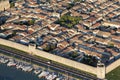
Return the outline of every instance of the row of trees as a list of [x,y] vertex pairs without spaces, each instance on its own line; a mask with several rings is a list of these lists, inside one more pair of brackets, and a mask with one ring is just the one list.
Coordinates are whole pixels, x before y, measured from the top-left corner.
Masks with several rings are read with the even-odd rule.
[[85,64],[86,64],[96,67],[98,62],[98,58],[97,60],[95,56],[87,55],[85,55],[81,62]]

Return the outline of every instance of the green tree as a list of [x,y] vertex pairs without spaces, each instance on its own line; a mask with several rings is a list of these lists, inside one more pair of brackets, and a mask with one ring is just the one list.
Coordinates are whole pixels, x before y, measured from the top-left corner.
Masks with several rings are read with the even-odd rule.
[[31,19],[33,20],[29,20],[28,23],[29,25],[33,25],[35,22],[35,20]]
[[13,2],[10,3],[10,8],[11,8],[15,7],[15,3]]
[[71,9],[74,5],[75,4],[72,3],[68,4],[67,9]]
[[53,50],[57,47],[55,44],[47,44],[47,46],[42,50],[49,52]]
[[92,66],[97,66],[97,64],[98,60],[93,56],[89,55],[85,55],[81,62]]
[[113,48],[114,47],[114,43],[110,42],[109,42],[107,46],[110,48]]
[[81,17],[77,17],[68,15],[63,15],[58,21],[58,23],[62,26],[64,26],[68,28],[72,28],[74,26],[79,23],[79,22],[82,18]]
[[51,49],[49,45],[48,45],[42,50],[49,52]]
[[74,51],[70,53],[69,52],[69,56],[73,58],[73,59],[77,57],[78,55],[79,54],[75,51]]

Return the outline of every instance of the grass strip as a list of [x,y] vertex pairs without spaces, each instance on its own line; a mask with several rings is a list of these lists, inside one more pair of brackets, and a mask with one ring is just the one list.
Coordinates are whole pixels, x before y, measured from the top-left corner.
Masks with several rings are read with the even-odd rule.
[[106,75],[106,79],[109,80],[120,80],[120,66],[118,67],[107,74]]

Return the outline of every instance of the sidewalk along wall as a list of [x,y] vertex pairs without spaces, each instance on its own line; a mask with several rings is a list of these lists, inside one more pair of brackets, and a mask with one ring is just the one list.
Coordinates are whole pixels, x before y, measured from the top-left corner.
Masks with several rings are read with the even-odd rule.
[[119,66],[120,66],[120,59],[117,60],[111,64],[106,67],[106,74],[113,70]]
[[0,1],[0,11],[6,10],[6,9],[10,8],[9,0],[3,0],[5,1]]
[[23,45],[10,41],[2,39],[0,39],[0,44],[3,45],[7,46],[20,50],[27,52],[29,52],[29,48],[27,46]]
[[[97,74],[97,68],[86,65],[72,60],[65,58],[55,55],[49,53],[39,50],[32,48],[30,50],[28,46],[25,46],[17,43],[2,39],[0,39],[0,44],[15,48],[29,53],[32,51],[33,51],[32,54],[35,55],[49,59],[57,62],[60,63],[70,66],[83,71],[89,72],[93,74]],[[31,50],[32,49],[34,50]]]

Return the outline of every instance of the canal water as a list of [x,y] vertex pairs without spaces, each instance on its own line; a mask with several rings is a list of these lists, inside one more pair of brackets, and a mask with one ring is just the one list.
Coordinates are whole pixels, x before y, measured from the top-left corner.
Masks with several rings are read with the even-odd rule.
[[44,79],[40,79],[36,76],[38,75],[36,75],[32,72],[25,72],[21,70],[17,69],[14,67],[9,67],[5,64],[0,63],[0,80],[46,80]]

